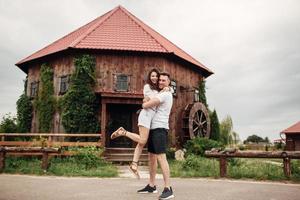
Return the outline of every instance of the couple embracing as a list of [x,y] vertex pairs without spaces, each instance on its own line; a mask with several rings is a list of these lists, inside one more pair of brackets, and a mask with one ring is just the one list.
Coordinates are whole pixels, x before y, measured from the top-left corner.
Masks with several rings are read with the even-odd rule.
[[139,134],[134,133],[127,131],[122,127],[118,128],[111,136],[111,140],[121,136],[127,137],[138,143],[135,149],[133,160],[129,167],[132,172],[139,178],[138,163],[143,148],[148,140],[149,171],[150,177],[148,185],[137,192],[140,193],[157,193],[155,179],[158,162],[162,170],[164,182],[164,189],[162,193],[159,197],[159,199],[170,199],[174,197],[172,189],[170,185],[170,173],[169,166],[166,155],[169,125],[169,118],[173,102],[172,89],[170,86],[170,75],[165,72],[160,73],[157,69],[152,69],[148,74],[147,79],[147,83],[145,84],[143,92],[144,96],[142,107],[143,108],[139,115],[138,120]]

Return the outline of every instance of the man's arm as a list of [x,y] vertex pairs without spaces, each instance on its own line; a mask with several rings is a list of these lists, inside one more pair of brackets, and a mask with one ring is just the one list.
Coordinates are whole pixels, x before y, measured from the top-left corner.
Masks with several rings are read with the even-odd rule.
[[143,103],[142,106],[142,107],[146,109],[149,108],[157,106],[160,104],[160,100],[158,98],[154,97],[155,98],[152,98],[148,101]]

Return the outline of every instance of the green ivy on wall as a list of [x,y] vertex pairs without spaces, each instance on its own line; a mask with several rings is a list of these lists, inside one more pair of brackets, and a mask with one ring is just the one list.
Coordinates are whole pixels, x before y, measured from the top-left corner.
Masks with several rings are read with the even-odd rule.
[[205,80],[201,80],[203,81],[200,81],[199,86],[199,98],[200,102],[202,102],[208,109],[208,106],[206,98],[206,94],[205,85],[206,81]]
[[62,123],[64,127],[66,132],[71,133],[94,133],[99,131],[99,124],[97,118],[97,111],[96,96],[93,89],[95,84],[95,58],[89,55],[83,55],[78,57],[74,59],[75,67],[75,71],[71,77],[70,87],[60,103],[60,108],[62,111]]
[[53,75],[53,69],[45,64],[44,63],[41,67],[41,87],[39,91],[38,96],[35,103],[39,124],[39,131],[42,132],[50,132],[52,127],[53,121],[53,116],[55,111],[55,107],[56,101],[54,97]]
[[29,132],[30,132],[31,128],[31,124],[33,113],[32,115],[33,109],[33,107],[30,99],[31,98],[26,95],[27,83],[27,76],[26,79],[24,82],[24,90],[22,95],[21,95],[16,103],[17,105],[17,118],[18,132],[24,133]]

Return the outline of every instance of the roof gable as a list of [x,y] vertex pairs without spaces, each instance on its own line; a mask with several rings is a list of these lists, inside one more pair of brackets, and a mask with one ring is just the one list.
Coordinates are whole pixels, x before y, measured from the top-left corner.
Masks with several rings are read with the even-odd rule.
[[97,18],[91,22],[81,27],[33,54],[15,64],[19,66],[29,61],[33,60],[58,52],[71,48],[78,49],[93,49],[130,51],[151,52],[173,54],[195,65],[206,73],[206,77],[214,73],[202,64],[178,47],[154,30],[148,26],[124,8],[120,6],[116,7],[116,8]]
[[282,131],[281,133],[300,133],[300,121],[290,127]]

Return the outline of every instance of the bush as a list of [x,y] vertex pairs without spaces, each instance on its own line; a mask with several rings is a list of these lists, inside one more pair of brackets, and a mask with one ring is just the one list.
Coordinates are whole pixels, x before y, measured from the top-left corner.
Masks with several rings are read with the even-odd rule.
[[97,167],[99,165],[101,165],[104,160],[101,157],[102,152],[103,154],[103,149],[97,149],[96,147],[92,146],[88,147],[80,148],[73,148],[72,151],[73,149],[76,153],[74,156],[74,158],[78,164],[84,165],[86,169],[89,169]]
[[175,154],[176,150],[175,148],[168,148],[166,152],[166,155],[167,159],[172,160],[176,159],[175,158]]
[[191,155],[192,154],[197,155],[204,156],[204,152],[207,150],[211,150],[213,148],[224,148],[224,146],[219,142],[206,138],[201,137],[197,137],[193,139],[188,141],[185,145],[185,147],[187,151],[187,155]]
[[202,157],[194,155],[189,155],[184,161],[176,162],[180,163],[180,166],[175,169],[173,169],[173,164],[171,168],[172,176],[176,177],[206,177],[210,176],[217,177],[219,174],[219,165],[217,160],[215,159],[209,159]]
[[33,107],[29,97],[24,93],[19,97],[19,98],[16,104],[17,104],[17,116],[18,132],[24,133],[29,132],[30,132],[31,128],[32,115]]
[[0,124],[0,133],[16,133],[17,131],[17,129],[16,118],[11,116],[10,114],[6,114],[2,119],[2,120]]

